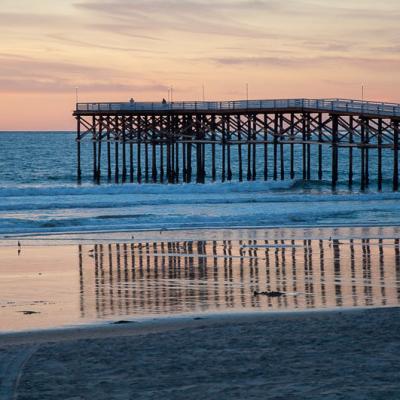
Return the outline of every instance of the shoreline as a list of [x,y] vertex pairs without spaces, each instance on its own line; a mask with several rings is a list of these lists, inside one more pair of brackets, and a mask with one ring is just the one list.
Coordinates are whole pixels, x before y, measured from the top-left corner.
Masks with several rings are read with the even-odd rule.
[[[206,237],[210,239],[224,239],[224,233],[230,232],[229,239],[240,238],[244,231],[252,235],[245,238],[258,238],[259,234],[267,233],[273,235],[268,239],[308,239],[313,240],[330,238],[335,239],[362,239],[366,236],[370,239],[395,239],[400,238],[400,224],[369,224],[361,225],[353,224],[341,225],[316,225],[270,226],[254,227],[250,226],[182,228],[136,229],[85,231],[78,231],[47,233],[36,233],[0,235],[0,247],[15,246],[15,241],[22,240],[28,245],[35,242],[39,245],[86,244],[117,241],[122,242],[151,241],[164,240],[170,237],[171,240],[197,240]],[[375,232],[366,235],[366,230]],[[192,239],[186,237],[192,234]],[[382,231],[388,231],[393,233],[386,233]],[[210,238],[211,232],[215,233]]]

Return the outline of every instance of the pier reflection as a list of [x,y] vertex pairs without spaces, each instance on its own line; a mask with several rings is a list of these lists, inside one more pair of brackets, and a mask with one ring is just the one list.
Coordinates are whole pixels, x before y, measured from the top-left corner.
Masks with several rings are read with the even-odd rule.
[[[81,318],[112,318],[118,316],[133,316],[224,311],[283,310],[322,308],[399,305],[400,296],[400,239],[366,239],[344,240],[292,240],[258,241],[254,240],[240,241],[179,241],[134,243],[100,244],[94,246],[79,246],[80,298]],[[279,297],[255,296],[254,291],[278,291],[286,294]]]

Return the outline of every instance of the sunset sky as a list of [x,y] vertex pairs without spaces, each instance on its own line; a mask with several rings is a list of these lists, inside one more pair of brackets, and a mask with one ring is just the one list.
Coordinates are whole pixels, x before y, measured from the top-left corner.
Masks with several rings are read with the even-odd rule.
[[136,100],[160,100],[167,97],[168,87],[174,86],[174,100],[201,100],[203,84],[207,100],[241,99],[246,97],[245,87],[248,81],[250,98],[335,97],[360,98],[363,83],[367,99],[400,102],[400,0],[137,0],[0,0],[0,91],[0,130],[74,130],[75,122],[71,115],[75,100],[75,88],[79,87],[79,101],[126,101],[132,97]]

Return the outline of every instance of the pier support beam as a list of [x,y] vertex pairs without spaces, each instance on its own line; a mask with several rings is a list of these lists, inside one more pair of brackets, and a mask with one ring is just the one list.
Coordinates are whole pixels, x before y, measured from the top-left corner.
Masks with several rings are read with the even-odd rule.
[[187,162],[186,166],[187,170],[187,183],[190,183],[192,179],[192,143],[188,143],[186,144],[187,148]]
[[164,142],[164,138],[161,138],[160,145],[159,163],[160,165],[160,183],[163,183],[164,181]]
[[187,168],[186,161],[187,163],[186,148],[186,143],[183,142],[182,145],[182,178],[184,183],[187,183]]
[[149,143],[148,145],[149,137],[149,131],[148,118],[146,115],[144,118],[144,128],[145,148],[145,153],[144,151],[145,159],[145,182],[148,183],[149,181]]
[[238,176],[239,182],[243,182],[243,175],[242,156],[242,146],[241,142],[242,138],[242,122],[240,114],[238,114],[237,117],[237,126],[238,134],[237,132],[238,144]]
[[361,154],[360,156],[361,160],[360,173],[361,173],[360,186],[361,191],[364,191],[366,186],[365,179],[365,123],[364,119],[361,119],[361,145],[360,143],[361,149]]
[[226,135],[225,118],[223,118],[222,123],[222,152],[221,179],[222,182],[225,182],[226,176],[226,171],[225,167],[226,161]]
[[290,118],[290,142],[291,140],[290,149],[290,179],[294,180],[293,179],[295,178],[294,163],[294,144],[293,142],[295,138],[294,131],[294,124],[295,120],[294,115],[295,114],[291,113]]
[[211,169],[212,169],[211,173],[212,177],[212,181],[215,182],[216,180],[216,142],[216,116],[212,114],[211,119],[211,137],[212,141],[211,148],[211,154],[212,164]]
[[283,138],[282,139],[283,125],[283,116],[284,115],[280,114],[279,128],[280,150],[280,179],[283,180],[285,179],[285,174],[284,155],[284,146],[282,142]]
[[252,177],[251,166],[251,141],[252,135],[251,116],[249,115],[247,115],[247,138],[248,142],[247,149],[247,181],[251,181]]
[[156,144],[155,133],[153,129],[152,138],[152,181],[154,183],[158,182],[157,181],[157,159],[156,148],[157,150]]
[[226,137],[227,141],[227,180],[230,181],[232,180],[231,158],[231,143],[230,145],[231,137],[231,131],[230,118],[228,115],[227,122],[227,133]]
[[255,114],[252,116],[253,120],[252,139],[253,140],[252,149],[252,180],[255,181],[256,179],[257,172],[256,171],[256,154],[257,142],[256,144],[257,136],[257,129],[256,120],[256,116]]
[[350,116],[349,123],[349,130],[350,128],[349,135],[349,145],[350,143],[349,150],[349,162],[348,179],[348,183],[349,187],[351,187],[353,183],[353,146],[352,148],[353,140],[354,120],[354,116]]
[[323,178],[322,161],[322,150],[323,152],[322,145],[322,139],[323,141],[322,132],[322,115],[320,112],[318,115],[318,143],[319,141],[318,148],[318,179],[320,182]]
[[[179,183],[180,177],[179,158],[180,158],[179,151],[179,141],[177,141],[176,138],[174,143],[175,145],[175,183]],[[176,118],[174,125],[174,129],[177,133],[178,131],[178,118]]]
[[309,113],[307,113],[307,160],[307,168],[306,179],[309,180],[311,179],[311,143],[310,145],[311,139],[311,117]]
[[274,127],[273,146],[273,180],[276,181],[278,176],[277,163],[277,153],[278,139],[279,123],[278,118],[278,114],[275,114]]
[[306,143],[307,133],[307,118],[305,114],[303,114],[302,117],[302,168],[302,178],[304,182],[307,178],[307,147],[305,141]]
[[138,124],[137,129],[137,161],[137,181],[139,184],[142,183],[142,178],[141,159],[141,141],[142,137],[141,134],[141,130],[140,125],[141,121],[140,117],[138,117],[137,124]]
[[268,179],[268,133],[268,114],[264,114],[264,180],[267,181]]
[[123,117],[122,120],[122,183],[125,183],[127,179],[127,175],[126,156],[126,124],[125,117]]
[[332,179],[332,187],[336,187],[336,186],[338,179],[338,146],[337,148],[338,140],[338,116],[336,115],[332,115]]
[[365,121],[366,128],[365,126],[365,141],[366,145],[365,150],[365,186],[368,187],[369,185],[369,147],[368,147],[370,143],[369,142],[369,121],[367,118]]
[[134,158],[133,151],[133,128],[132,126],[133,120],[132,116],[130,116],[129,121],[129,165],[130,179],[130,183],[134,183],[134,171],[133,156]]
[[77,135],[76,139],[77,145],[77,179],[78,183],[81,183],[82,178],[81,161],[81,122],[80,117],[77,117]]
[[107,178],[108,182],[111,182],[112,177],[111,158],[111,135],[110,118],[111,117],[107,116],[107,130],[106,134],[107,142]]
[[398,120],[394,120],[392,121],[393,127],[393,191],[398,191],[399,187],[399,170],[398,163],[399,141],[399,122]]
[[378,191],[382,191],[382,119],[378,119],[378,131],[377,135],[378,149],[378,169],[377,173],[378,183]]
[[93,115],[92,122],[92,138],[93,158],[93,181],[96,182],[97,180],[97,144],[96,125],[96,121],[94,116]]
[[99,120],[98,137],[98,145],[97,164],[97,172],[96,181],[99,185],[101,178],[101,159],[102,143],[103,123],[103,117],[101,116],[99,116]]

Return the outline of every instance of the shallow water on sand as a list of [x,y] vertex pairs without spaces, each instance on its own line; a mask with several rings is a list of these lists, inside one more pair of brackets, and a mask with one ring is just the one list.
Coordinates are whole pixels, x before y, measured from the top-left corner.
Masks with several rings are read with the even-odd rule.
[[[363,228],[355,234],[347,229],[348,235],[314,238],[301,232],[284,237],[267,230],[237,232],[228,240],[228,230],[210,238],[181,239],[184,235],[180,232],[163,239],[158,238],[112,241],[99,240],[93,244],[76,244],[49,246],[23,246],[20,252],[12,246],[0,247],[1,266],[0,271],[0,331],[55,327],[95,322],[173,315],[210,313],[287,311],[349,307],[375,307],[398,306],[400,302],[400,241],[394,231],[386,230],[386,235],[376,236],[377,230]],[[262,291],[279,291],[283,295],[276,297],[253,294]]]

